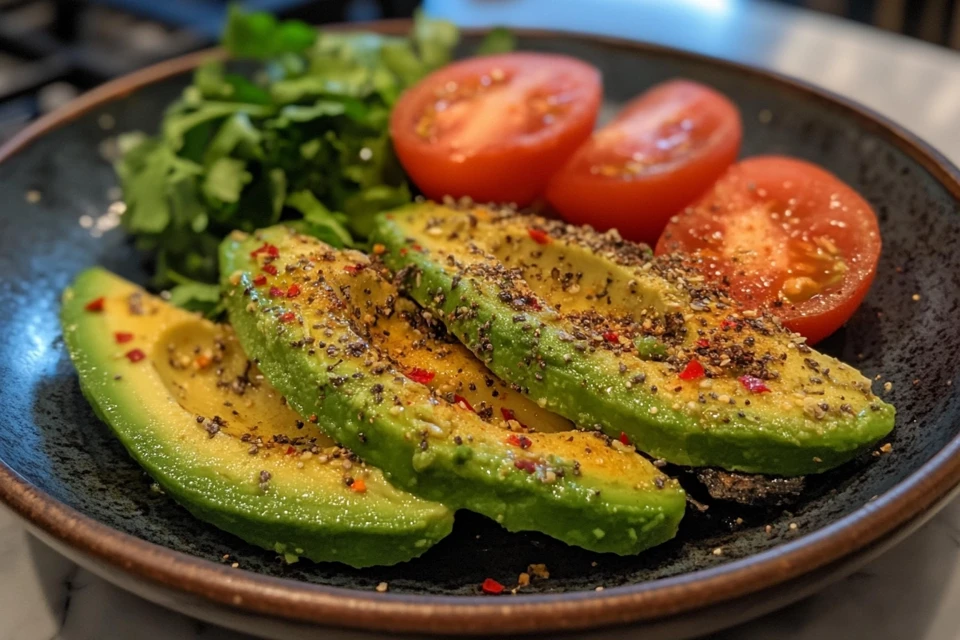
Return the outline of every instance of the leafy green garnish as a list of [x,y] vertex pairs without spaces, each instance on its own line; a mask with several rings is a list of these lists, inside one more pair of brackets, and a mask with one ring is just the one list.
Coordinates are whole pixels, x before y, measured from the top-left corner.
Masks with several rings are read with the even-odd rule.
[[454,49],[459,42],[459,32],[456,26],[446,21],[426,19],[421,12],[417,12],[414,17],[414,23],[412,39],[416,46],[418,55],[427,71],[441,67],[451,61]]
[[332,213],[307,189],[290,194],[287,198],[286,205],[299,211],[303,216],[301,229],[336,247],[349,247],[354,243],[350,234],[344,226],[346,215],[341,213]]
[[245,13],[233,4],[229,10],[227,23],[222,39],[223,46],[235,57],[266,60],[287,53],[299,54],[304,52],[314,44],[317,38],[317,32],[315,28],[301,21],[291,20],[280,22],[272,15],[265,13]]
[[511,31],[503,27],[496,27],[486,35],[476,51],[477,55],[489,55],[507,53],[515,50],[517,46],[516,37]]
[[[388,128],[390,110],[403,90],[451,60],[460,35],[454,25],[416,15],[413,28],[406,38],[367,33],[325,33],[299,21],[278,21],[268,14],[248,14],[232,6],[223,36],[223,46],[238,62],[209,62],[196,69],[191,83],[165,113],[157,135],[125,134],[118,140],[122,155],[116,166],[127,207],[122,223],[141,249],[152,252],[157,262],[153,285],[171,289],[173,303],[208,313],[217,312],[217,251],[220,240],[233,229],[251,232],[283,220],[338,247],[361,246],[375,213],[411,202],[411,191],[391,145]],[[513,46],[508,32],[496,31],[482,45],[485,52],[502,51]]]
[[175,305],[193,311],[197,311],[212,317],[218,315],[222,311],[219,285],[196,282],[184,279],[182,283],[177,285],[170,290],[169,302]]
[[459,36],[454,25],[418,16],[411,36],[403,38],[364,33],[321,33],[309,25],[295,21],[279,22],[268,14],[247,14],[234,7],[230,11],[222,43],[233,57],[248,60],[234,70],[234,63],[209,62],[199,67],[179,100],[167,109],[157,135],[125,134],[119,141],[122,155],[116,166],[127,206],[122,225],[137,238],[137,246],[156,254],[156,287],[172,287],[171,298],[175,304],[208,312],[216,309],[217,249],[220,239],[235,228],[250,232],[286,219],[335,246],[357,246],[354,234],[365,236],[373,213],[410,202],[411,194],[388,137],[389,110],[402,90],[451,58]]

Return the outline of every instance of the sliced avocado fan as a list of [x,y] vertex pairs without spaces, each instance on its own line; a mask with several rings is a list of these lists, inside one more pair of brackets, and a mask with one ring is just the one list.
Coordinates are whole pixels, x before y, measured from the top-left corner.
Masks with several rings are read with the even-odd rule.
[[485,514],[511,530],[540,531],[568,543],[596,551],[632,554],[672,538],[686,507],[682,489],[627,444],[596,432],[564,431],[571,425],[549,414],[500,381],[454,339],[447,337],[442,324],[399,295],[382,264],[356,251],[336,251],[321,242],[280,226],[247,235],[235,232],[220,247],[226,309],[240,341],[269,379],[301,414],[311,416],[325,432],[383,470],[390,482],[423,498]]
[[612,437],[624,432],[640,450],[680,465],[709,466],[754,473],[797,475],[821,472],[841,464],[890,432],[894,425],[895,409],[871,394],[870,382],[851,366],[812,350],[799,335],[788,332],[772,317],[745,310],[683,263],[682,256],[653,257],[648,247],[625,241],[614,231],[603,233],[553,220],[483,207],[454,207],[425,202],[378,216],[373,239],[384,251],[384,263],[402,274],[407,293],[430,310],[495,373],[547,408],[583,426],[601,429]]
[[304,423],[243,353],[230,330],[170,305],[105,270],[96,268],[83,272],[63,295],[62,320],[66,345],[78,371],[81,388],[100,418],[107,423],[135,460],[154,478],[164,491],[197,517],[254,544],[281,553],[290,562],[300,556],[319,561],[337,561],[356,567],[394,564],[416,557],[452,531],[453,512],[437,503],[425,501],[390,485],[380,472]]

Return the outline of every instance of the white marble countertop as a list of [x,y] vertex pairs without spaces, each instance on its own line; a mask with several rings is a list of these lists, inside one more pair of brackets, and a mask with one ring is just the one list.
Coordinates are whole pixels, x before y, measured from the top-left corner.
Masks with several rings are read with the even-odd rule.
[[[770,68],[797,77],[855,99],[907,127],[960,165],[960,54],[829,17],[743,0],[590,0],[591,11],[583,11],[585,0],[427,0],[425,4],[431,14],[453,18],[465,25],[500,24],[574,30],[646,40]],[[960,499],[951,504],[909,539],[850,577],[796,605],[716,636],[725,640],[823,640],[857,638],[876,640],[960,640]],[[0,508],[0,640],[65,640],[153,638],[239,640],[247,636],[201,623],[161,608],[122,591],[77,566],[28,536],[10,513]],[[341,634],[327,633],[317,636],[334,639]]]

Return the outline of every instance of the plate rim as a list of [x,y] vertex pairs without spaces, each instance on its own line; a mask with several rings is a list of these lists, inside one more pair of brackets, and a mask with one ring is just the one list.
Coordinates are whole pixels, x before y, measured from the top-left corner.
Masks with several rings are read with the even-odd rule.
[[[772,588],[834,564],[887,541],[943,504],[944,498],[960,484],[960,434],[914,472],[883,495],[825,527],[774,548],[714,567],[658,580],[588,592],[519,595],[503,598],[379,593],[312,584],[234,569],[125,534],[78,512],[35,486],[0,459],[0,501],[26,522],[80,554],[147,581],[216,604],[269,617],[328,626],[370,630],[432,633],[558,631],[658,620],[703,609]],[[960,170],[938,151],[905,128],[857,102],[788,75],[747,64],[647,42],[568,31],[512,28],[522,38],[566,38],[696,62],[755,77],[778,87],[799,91],[856,118],[866,130],[887,137],[960,201]],[[145,86],[191,70],[206,60],[226,58],[225,52],[218,48],[199,51],[156,64],[98,86],[34,122],[0,147],[0,163],[7,161],[39,138],[93,110]],[[405,33],[410,20],[386,20],[366,23],[323,25],[324,30],[365,30],[388,34]],[[474,35],[488,31],[484,28],[467,28],[461,32]]]

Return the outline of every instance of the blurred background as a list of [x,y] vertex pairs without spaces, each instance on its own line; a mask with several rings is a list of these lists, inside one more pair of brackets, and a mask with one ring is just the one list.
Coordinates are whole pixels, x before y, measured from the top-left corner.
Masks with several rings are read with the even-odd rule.
[[[81,92],[107,80],[158,61],[212,45],[216,41],[229,3],[225,0],[0,0],[0,141],[8,138],[32,119],[59,106]],[[416,0],[246,0],[238,3],[251,10],[268,10],[285,17],[297,17],[317,24],[408,17],[421,3],[428,12],[464,24],[489,22],[489,16],[502,17],[506,23],[569,27],[571,23],[581,30],[673,43],[669,31],[688,32],[691,24],[698,24],[698,36],[704,39],[704,46],[692,46],[711,54],[710,38],[736,39],[736,33],[723,33],[721,26],[757,13],[777,12],[779,4],[829,14],[922,40],[936,46],[960,49],[960,0],[722,0],[427,0],[423,3]]]

